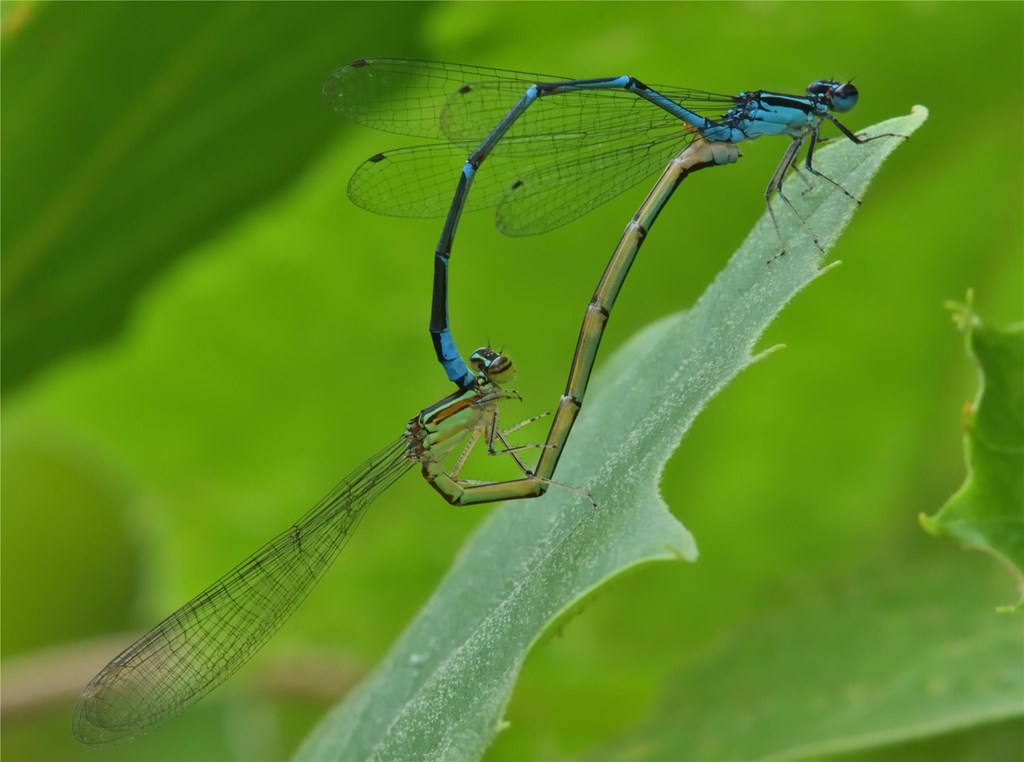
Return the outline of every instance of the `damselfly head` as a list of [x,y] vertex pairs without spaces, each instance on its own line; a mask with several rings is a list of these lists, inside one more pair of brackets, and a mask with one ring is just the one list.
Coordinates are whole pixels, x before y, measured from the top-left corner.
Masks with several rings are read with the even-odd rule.
[[514,378],[516,371],[514,364],[508,356],[497,352],[489,347],[483,347],[476,350],[470,355],[469,364],[477,374],[483,374],[492,382],[501,385]]
[[850,110],[857,104],[859,93],[855,85],[850,82],[842,83],[831,80],[820,80],[810,84],[807,89],[807,97],[823,101],[831,111],[842,113]]

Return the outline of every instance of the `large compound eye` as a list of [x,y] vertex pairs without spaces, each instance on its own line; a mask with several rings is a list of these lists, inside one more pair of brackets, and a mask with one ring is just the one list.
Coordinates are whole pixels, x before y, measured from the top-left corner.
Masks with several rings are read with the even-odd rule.
[[847,83],[836,86],[831,92],[830,97],[831,106],[833,110],[841,113],[851,110],[857,103],[859,97],[859,93],[856,87],[851,83]]
[[488,378],[493,382],[499,385],[502,385],[512,380],[516,374],[516,368],[511,359],[503,355],[498,355],[495,360],[488,366],[487,371]]

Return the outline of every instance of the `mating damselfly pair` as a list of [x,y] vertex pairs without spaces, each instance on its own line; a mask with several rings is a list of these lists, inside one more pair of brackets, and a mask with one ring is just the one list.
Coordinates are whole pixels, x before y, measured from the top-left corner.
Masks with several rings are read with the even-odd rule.
[[[287,619],[341,550],[369,504],[417,463],[429,483],[454,505],[540,496],[548,487],[583,400],[606,321],[643,240],[676,187],[690,172],[738,160],[738,143],[764,135],[788,135],[793,139],[765,192],[767,200],[783,195],[783,181],[803,145],[809,146],[805,167],[814,176],[812,157],[822,123],[830,120],[853,142],[863,142],[834,118],[857,103],[853,84],[818,80],[801,96],[756,91],[727,96],[668,88],[651,88],[630,77],[571,81],[477,67],[369,58],[342,67],[329,78],[323,92],[329,103],[348,117],[374,127],[443,140],[442,144],[377,154],[354,175],[349,191],[356,202],[380,212],[419,215],[448,214],[435,255],[431,330],[438,356],[457,391],[412,418],[403,435],[353,472],[297,522],[119,655],[87,685],[75,711],[74,730],[80,741],[95,745],[130,740],[183,711],[241,667]],[[484,347],[464,362],[454,345],[448,318],[448,265],[459,218],[465,209],[497,205],[499,228],[511,234],[542,232],[582,215],[664,165],[669,164],[629,225],[605,270],[583,322],[566,387],[535,466],[531,470],[498,424],[498,402],[519,397],[505,386],[515,370],[507,357]],[[483,437],[491,453],[510,456],[522,474],[517,480],[481,484],[459,478],[467,453]],[[484,171],[469,190],[486,157],[494,153],[494,173]],[[698,108],[720,108],[717,116],[702,116]],[[445,463],[462,448],[453,465]]]

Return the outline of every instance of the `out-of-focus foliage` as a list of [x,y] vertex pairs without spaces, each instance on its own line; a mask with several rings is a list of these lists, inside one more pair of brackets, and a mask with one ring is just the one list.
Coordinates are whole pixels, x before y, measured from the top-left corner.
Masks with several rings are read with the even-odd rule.
[[[969,547],[989,552],[1004,562],[1017,580],[1019,589],[1024,589],[1024,325],[1018,324],[1005,331],[987,326],[969,304],[956,306],[954,316],[965,335],[966,349],[977,370],[978,390],[974,401],[964,409],[965,447],[969,472],[963,485],[935,516],[921,516],[923,526],[936,535],[949,537]],[[1019,598],[1015,609],[1024,613],[1024,603]]]
[[[195,711],[135,745],[96,753],[74,744],[68,726],[75,693],[117,646],[87,650],[85,639],[148,627],[305,511],[332,483],[399,432],[409,416],[449,391],[426,336],[432,256],[441,221],[390,220],[354,209],[344,196],[348,177],[364,158],[407,141],[341,123],[319,100],[320,85],[335,66],[370,54],[438,59],[589,77],[618,73],[721,92],[760,88],[800,91],[813,78],[855,76],[862,102],[843,121],[855,129],[927,104],[931,121],[884,168],[833,254],[844,263],[796,299],[769,330],[764,343],[789,347],[748,372],[703,412],[664,475],[663,497],[698,540],[701,562],[652,566],[618,583],[528,658],[492,759],[584,755],[651,718],[671,675],[707,660],[757,616],[788,610],[825,581],[877,564],[898,577],[906,566],[963,562],[960,552],[921,535],[915,517],[942,505],[963,479],[959,407],[975,390],[942,304],[974,287],[978,312],[996,326],[1022,317],[1022,21],[1020,4],[215,4],[4,4],[0,71],[4,385],[2,573],[5,759],[267,759],[285,758],[328,706],[376,663],[428,595],[487,508],[454,511],[412,477],[376,505],[334,570],[257,661]],[[504,239],[486,214],[466,216],[452,263],[452,318],[463,350],[491,341],[516,356],[524,416],[551,408],[559,396],[584,307],[616,238],[643,196],[641,187],[577,223],[538,239]],[[785,146],[766,138],[745,146],[741,163],[691,178],[662,215],[624,289],[602,350],[602,360],[639,327],[693,303],[763,211],[762,189]],[[1008,599],[1013,588],[986,557],[967,556],[984,583],[977,606]],[[1002,744],[999,729],[986,724],[947,743],[963,756]],[[753,677],[732,683],[737,713],[769,688]],[[55,696],[31,705],[32,692],[53,677]],[[10,681],[19,660],[34,680]]]
[[4,157],[3,246],[3,384],[9,392],[63,356],[115,336],[139,295],[185,252],[213,236],[228,222],[274,198],[316,160],[338,131],[318,102],[315,72],[328,71],[338,54],[339,30],[352,27],[353,9],[341,4],[314,14],[281,5],[258,9],[250,4],[202,5],[187,13],[169,3],[132,11],[115,5],[75,6],[57,10],[20,6],[8,14],[4,54],[4,144],[11,149]]
[[[644,726],[592,756],[608,759],[698,759],[702,760],[843,758],[862,759],[878,753],[882,759],[958,759],[962,753],[947,737],[975,734],[988,740],[993,736],[1003,746],[1000,755],[975,749],[971,759],[1013,759],[1021,738],[991,732],[1009,721],[1019,730],[1024,721],[1019,712],[1024,673],[1007,667],[1020,658],[1024,637],[1017,621],[994,621],[984,571],[963,555],[958,559],[930,558],[911,567],[898,562],[853,569],[838,577],[824,579],[789,606],[749,618],[718,650],[673,676],[661,707]],[[928,750],[908,753],[898,747],[912,743]],[[737,692],[746,697],[740,705],[735,700]]]

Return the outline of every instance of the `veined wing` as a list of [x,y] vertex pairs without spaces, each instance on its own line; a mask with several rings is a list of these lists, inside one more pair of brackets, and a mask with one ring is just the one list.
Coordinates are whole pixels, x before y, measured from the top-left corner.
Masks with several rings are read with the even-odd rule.
[[555,162],[536,169],[514,181],[499,200],[496,213],[496,226],[503,233],[510,236],[532,235],[553,230],[596,209],[659,171],[695,137],[693,133],[676,129],[655,140],[639,144],[624,143],[617,148],[605,145],[593,148],[568,160]]
[[[349,181],[348,194],[354,204],[375,213],[392,216],[419,218],[442,217],[448,212],[467,152],[462,148],[451,144],[436,144],[397,149],[378,154],[365,162],[356,170]],[[508,187],[521,175],[536,167],[538,163],[532,159],[503,161],[500,157],[485,164],[477,176],[465,207],[466,212],[495,206]]]
[[[466,212],[499,206],[498,227],[508,235],[528,235],[553,230],[591,211],[662,168],[692,135],[674,123],[670,127],[612,140],[569,153],[548,153],[528,156],[514,150],[491,158],[480,167],[466,201]],[[442,217],[447,213],[466,153],[452,143],[399,149],[379,154],[358,167],[348,186],[349,197],[356,205],[379,214],[418,218]]]
[[257,652],[293,612],[330,565],[371,503],[415,463],[406,456],[404,439],[400,438],[359,467],[296,523],[122,652],[87,685],[77,703],[73,723],[74,735],[85,744],[98,745],[126,742],[175,716],[225,680]]
[[[474,83],[489,82],[496,92],[500,92],[506,103],[505,112],[523,95],[529,85],[539,81],[559,81],[561,77],[465,65],[400,59],[368,58],[351,62],[333,72],[324,85],[323,96],[332,109],[353,121],[379,130],[439,140],[447,139],[440,127],[440,115],[450,96],[461,88]],[[494,126],[496,122],[482,126],[481,140]]]
[[[448,141],[471,151],[487,136],[533,83],[571,81],[558,76],[438,62],[372,58],[355,61],[336,70],[326,81],[322,95],[333,109],[353,121],[384,131]],[[515,151],[526,153],[562,151],[606,140],[645,132],[678,122],[674,116],[631,93],[615,89],[594,89],[551,95],[527,109],[494,151],[499,154]],[[735,97],[688,89],[655,87],[664,95],[695,111],[711,109],[719,113],[735,104]]]

